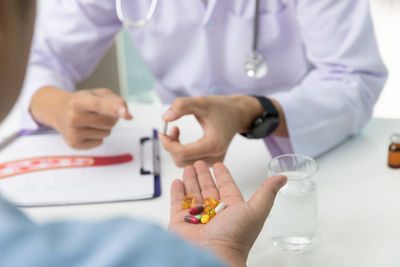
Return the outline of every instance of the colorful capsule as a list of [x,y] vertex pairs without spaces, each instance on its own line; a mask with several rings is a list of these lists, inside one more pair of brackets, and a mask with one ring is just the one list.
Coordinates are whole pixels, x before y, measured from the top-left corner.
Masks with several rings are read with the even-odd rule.
[[193,216],[188,215],[186,216],[185,217],[185,221],[193,224],[197,224],[201,221],[199,219]]
[[193,216],[196,218],[200,220],[201,220],[202,215],[195,215],[197,216]]
[[204,209],[204,206],[197,206],[193,207],[189,209],[189,213],[193,215],[201,213]]
[[210,202],[210,198],[205,198],[203,202],[204,202],[204,206],[205,204],[206,206],[212,204]]
[[214,200],[216,201],[212,203],[213,209],[215,209],[220,203],[220,201],[216,200]]
[[214,208],[210,205],[206,205],[204,208],[204,212],[207,213]]
[[210,219],[210,216],[207,214],[206,214],[202,216],[201,219],[201,223],[204,224],[208,223]]
[[211,218],[215,216],[216,214],[215,210],[212,209],[208,211],[208,214]]
[[183,202],[182,203],[182,209],[189,209],[190,208],[190,204]]
[[194,206],[195,204],[195,197],[194,199],[193,195],[189,194],[185,196],[182,202],[182,209],[188,209]]
[[217,200],[213,198],[207,198],[205,199],[204,200],[204,205],[207,206],[211,206],[214,210],[216,207],[220,202]]
[[223,202],[222,202],[215,208],[215,212],[218,213],[222,211],[224,208],[225,210],[226,204]]

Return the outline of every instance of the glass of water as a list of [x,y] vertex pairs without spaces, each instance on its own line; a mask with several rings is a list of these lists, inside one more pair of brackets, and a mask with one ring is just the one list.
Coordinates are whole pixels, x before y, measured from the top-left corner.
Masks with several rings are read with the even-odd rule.
[[285,175],[288,179],[287,183],[278,193],[269,217],[269,231],[275,246],[286,251],[295,252],[300,252],[306,250],[311,244],[316,232],[317,222],[317,185],[315,175],[318,170],[318,164],[312,158],[298,154],[286,154],[273,158],[270,162],[268,168],[270,176],[279,175]]

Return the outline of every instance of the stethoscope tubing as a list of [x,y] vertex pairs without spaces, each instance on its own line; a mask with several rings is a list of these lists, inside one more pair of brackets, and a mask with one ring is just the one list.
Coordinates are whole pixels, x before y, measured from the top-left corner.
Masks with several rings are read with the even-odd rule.
[[256,0],[255,13],[254,21],[253,34],[253,42],[252,47],[253,51],[257,51],[258,42],[259,30],[259,8],[260,0]]
[[[152,0],[151,4],[148,11],[143,19],[140,19],[136,21],[133,21],[125,17],[122,6],[122,0],[116,0],[116,12],[119,19],[125,27],[132,28],[142,28],[146,26],[150,22],[154,15],[155,10],[158,4],[158,0]],[[258,55],[258,58],[261,58],[262,65],[266,65],[265,61],[261,54],[257,52],[258,47],[259,29],[259,18],[260,0],[256,0],[255,7],[255,11],[254,18],[252,48],[252,55]],[[246,71],[246,75],[251,78],[254,78],[254,74],[252,77]],[[252,73],[256,73],[258,67],[256,67]],[[266,73],[262,75],[263,77]],[[247,57],[245,61],[246,63]]]

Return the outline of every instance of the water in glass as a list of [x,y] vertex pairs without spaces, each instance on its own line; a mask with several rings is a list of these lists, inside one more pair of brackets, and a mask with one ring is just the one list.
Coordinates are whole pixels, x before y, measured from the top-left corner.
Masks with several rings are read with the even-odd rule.
[[277,247],[287,251],[300,252],[308,248],[312,241],[316,231],[317,219],[317,202],[316,183],[314,178],[309,176],[310,173],[298,171],[288,171],[279,173],[288,177],[288,182],[278,193],[272,210],[270,214],[269,223],[270,231],[274,245]]

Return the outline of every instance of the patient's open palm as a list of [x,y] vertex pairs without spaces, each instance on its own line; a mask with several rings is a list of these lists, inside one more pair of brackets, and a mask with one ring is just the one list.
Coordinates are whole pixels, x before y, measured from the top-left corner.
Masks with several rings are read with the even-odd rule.
[[[214,174],[216,178],[217,186],[214,182],[206,163],[199,161],[192,166],[186,167],[183,176],[183,184],[180,180],[176,180],[171,187],[171,217],[169,226],[170,230],[199,245],[205,247],[212,249],[218,254],[226,254],[233,253],[236,255],[228,255],[232,258],[240,258],[244,259],[244,264],[249,251],[261,230],[272,206],[275,197],[278,190],[287,180],[281,176],[272,177],[267,180],[263,184],[251,198],[248,202],[245,202],[241,193],[231,176],[227,168],[221,163],[214,164]],[[226,208],[220,212],[206,224],[192,224],[184,221],[184,217],[189,214],[188,210],[182,210],[182,201],[185,195],[189,193],[193,195],[200,206],[205,198],[210,197],[220,200],[226,204]],[[226,255],[220,255],[222,258]]]

